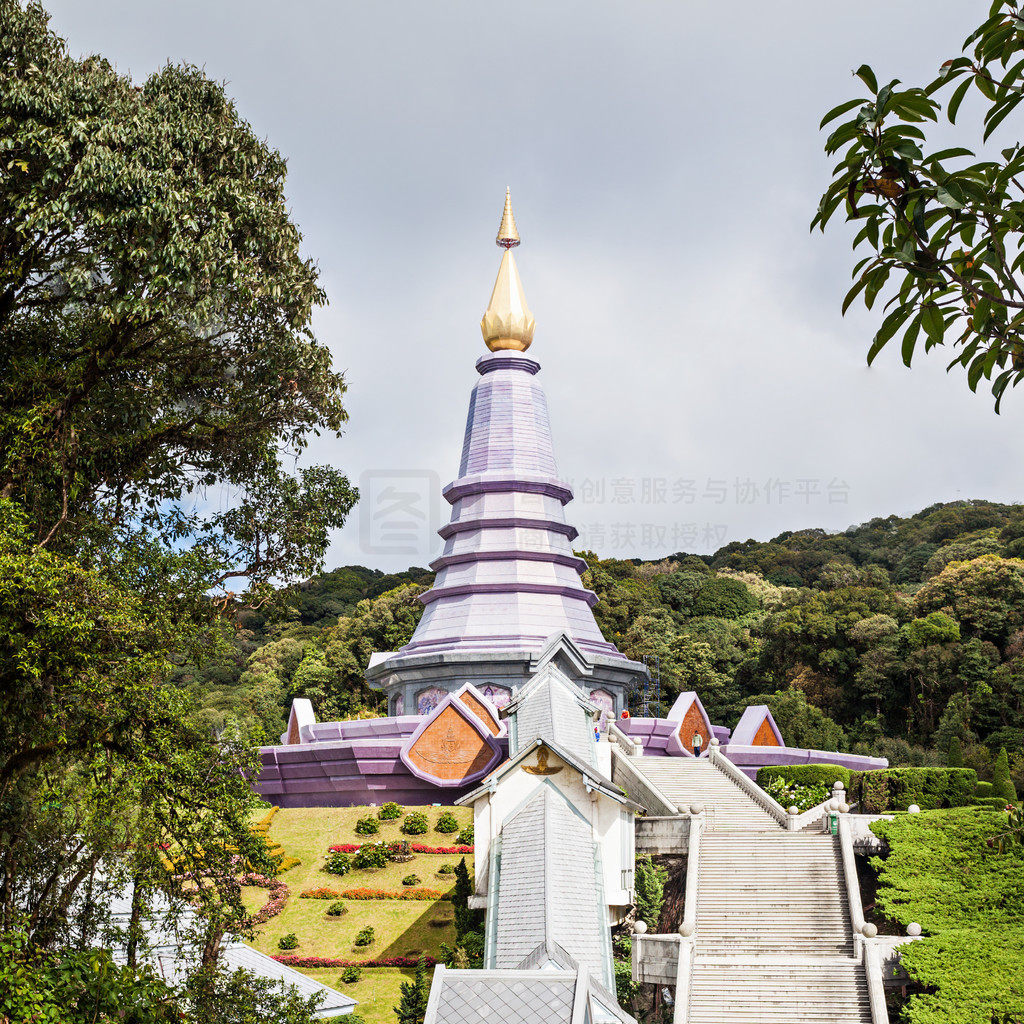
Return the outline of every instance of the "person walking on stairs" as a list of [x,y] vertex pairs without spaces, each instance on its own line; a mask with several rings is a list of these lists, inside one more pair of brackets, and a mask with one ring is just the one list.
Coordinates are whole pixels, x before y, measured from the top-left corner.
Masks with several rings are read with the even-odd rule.
[[693,753],[695,758],[700,756],[701,751],[703,744],[703,737],[699,732],[695,731],[692,738]]

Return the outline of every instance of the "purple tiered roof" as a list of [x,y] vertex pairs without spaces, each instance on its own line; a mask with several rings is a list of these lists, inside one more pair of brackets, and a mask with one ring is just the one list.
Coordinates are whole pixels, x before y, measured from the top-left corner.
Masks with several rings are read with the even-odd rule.
[[586,654],[625,659],[613,645],[604,640],[591,610],[598,597],[583,587],[580,577],[587,565],[570,550],[577,531],[565,522],[564,507],[573,497],[571,489],[557,477],[545,394],[536,377],[541,365],[519,351],[502,350],[481,357],[475,366],[481,376],[472,393],[458,478],[445,488],[444,495],[452,506],[451,521],[438,532],[445,541],[444,553],[431,564],[437,572],[434,588],[421,597],[427,608],[410,642],[393,657],[460,651],[540,649],[553,633],[566,632]]

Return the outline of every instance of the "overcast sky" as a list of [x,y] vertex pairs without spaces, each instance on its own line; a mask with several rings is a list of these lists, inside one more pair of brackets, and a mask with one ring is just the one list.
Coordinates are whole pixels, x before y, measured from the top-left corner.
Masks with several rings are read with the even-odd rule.
[[[830,106],[862,94],[850,71],[866,61],[883,77],[924,85],[986,14],[987,2],[863,0],[855,5],[806,0],[776,3],[439,2],[207,0],[47,0],[54,27],[77,54],[100,52],[139,81],[167,60],[197,64],[226,85],[246,120],[288,158],[290,205],[330,298],[315,327],[349,381],[347,434],[313,445],[312,460],[341,466],[368,496],[334,541],[327,567],[356,562],[391,571],[435,557],[441,542],[424,527],[399,544],[387,530],[388,496],[408,494],[413,508],[446,520],[448,508],[435,494],[456,474],[474,362],[485,351],[478,327],[501,257],[493,242],[508,184],[523,244],[515,253],[537,328],[531,354],[542,363],[560,473],[577,489],[567,517],[582,531],[577,544],[607,556],[648,558],[811,526],[833,529],[962,497],[1020,502],[1024,387],[1008,396],[998,417],[986,391],[973,396],[942,350],[904,369],[896,346],[867,369],[864,357],[878,318],[859,308],[839,317],[854,260],[846,227],[810,235],[807,227],[830,175],[817,123]],[[1006,121],[994,141],[1002,147],[1020,138],[1020,112]]]

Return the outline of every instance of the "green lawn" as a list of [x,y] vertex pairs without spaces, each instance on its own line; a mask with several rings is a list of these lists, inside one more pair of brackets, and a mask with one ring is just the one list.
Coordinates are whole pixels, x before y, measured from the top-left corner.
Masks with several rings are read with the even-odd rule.
[[324,969],[308,970],[303,973],[358,1000],[356,1012],[368,1022],[395,1024],[394,1008],[398,1005],[400,997],[400,986],[402,982],[414,982],[415,968],[404,969],[392,968],[364,969],[359,982],[347,984],[341,981],[339,969]]
[[[406,837],[400,831],[401,822],[383,823],[377,836],[363,837],[353,831],[358,818],[377,813],[373,807],[282,809],[275,815],[267,837],[281,845],[288,856],[300,857],[302,863],[281,874],[292,894],[283,912],[266,923],[252,944],[264,953],[279,954],[278,939],[292,931],[300,941],[294,955],[365,959],[426,954],[439,957],[441,942],[453,943],[455,936],[452,907],[447,901],[343,900],[348,912],[336,920],[326,915],[330,900],[299,899],[298,892],[324,886],[338,890],[366,887],[399,890],[404,876],[416,873],[421,879],[420,887],[449,891],[454,884],[454,877],[437,878],[438,869],[445,863],[457,864],[460,855],[415,855],[413,861],[376,870],[354,870],[343,876],[332,875],[321,868],[329,845],[403,839],[432,846],[456,846],[456,836],[434,832],[433,825],[444,810],[453,812],[461,828],[472,823],[472,809],[428,806],[404,808],[405,813],[418,810],[426,814],[431,828],[422,836]],[[357,1011],[370,1024],[393,1024],[401,981],[413,978],[414,969],[379,968],[365,969],[361,981],[346,986],[340,979],[340,968],[303,969],[306,974],[358,999]],[[246,905],[255,911],[266,901],[266,890],[249,886],[243,891]],[[358,948],[353,945],[357,933],[366,926],[373,926],[377,937],[371,946]],[[467,865],[473,869],[473,856],[466,856]]]

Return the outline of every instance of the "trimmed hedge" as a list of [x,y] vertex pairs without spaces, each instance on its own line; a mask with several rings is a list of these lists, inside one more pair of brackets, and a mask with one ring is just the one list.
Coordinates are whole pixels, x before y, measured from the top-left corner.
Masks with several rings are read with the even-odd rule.
[[976,803],[977,774],[973,769],[928,767],[916,768],[895,768],[852,773],[849,788],[848,802],[859,804],[859,810],[864,813],[881,813],[894,810],[906,810],[909,805],[916,804],[924,810],[966,806]]
[[1004,810],[1007,805],[1007,801],[999,797],[987,796],[989,797],[976,798],[974,803],[985,807],[990,807],[1000,811]]
[[853,771],[842,766],[827,764],[803,764],[801,765],[769,766],[760,768],[757,773],[757,784],[762,785],[768,778],[777,778],[789,783],[804,785],[827,785],[830,790],[836,781],[842,781],[845,789],[849,790]]
[[991,782],[979,781],[976,787],[975,796],[978,798],[985,798],[993,796],[993,787]]

